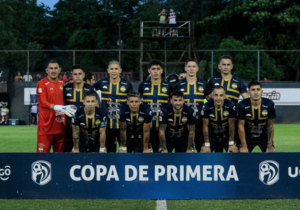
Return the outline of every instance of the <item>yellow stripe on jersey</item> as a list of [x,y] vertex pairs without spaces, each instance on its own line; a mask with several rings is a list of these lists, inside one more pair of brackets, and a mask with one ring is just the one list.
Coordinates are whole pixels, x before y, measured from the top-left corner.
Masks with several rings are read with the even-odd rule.
[[[240,91],[235,90],[230,88],[231,80],[228,80],[227,89],[227,91],[230,91],[240,94]],[[224,79],[222,79],[221,87],[222,86],[224,86]]]
[[[78,90],[74,89],[73,95],[73,99],[66,99],[66,101],[72,102],[76,102],[76,94],[77,96],[76,91]],[[83,93],[82,89],[78,91],[80,91],[80,102],[83,102],[83,98],[82,93]]]

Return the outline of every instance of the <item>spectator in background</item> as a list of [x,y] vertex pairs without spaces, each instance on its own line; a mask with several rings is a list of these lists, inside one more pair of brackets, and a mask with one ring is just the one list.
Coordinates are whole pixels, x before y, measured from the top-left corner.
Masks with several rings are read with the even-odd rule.
[[166,29],[167,16],[166,11],[164,8],[158,15],[160,18],[159,24],[159,28],[162,28],[158,30],[158,36],[160,36],[160,33],[162,29],[162,36],[164,36],[166,31],[165,27]]
[[35,121],[37,116],[38,110],[38,102],[37,104],[36,99],[33,99],[33,103],[31,103],[31,111],[30,115],[32,118],[32,122],[31,124],[32,126],[35,125]]
[[170,30],[169,35],[172,36],[172,28],[175,29],[177,28],[176,19],[176,15],[173,9],[170,9],[169,18],[168,17]]
[[14,80],[17,82],[22,82],[23,80],[23,76],[22,78],[20,70],[17,74],[17,75]]
[[36,74],[36,81],[40,81],[42,78],[40,74]]
[[95,79],[93,74],[90,72],[86,72],[85,75],[84,81],[89,84],[92,85],[95,83]]
[[29,73],[29,70],[28,72],[27,70],[26,75],[23,76],[24,81],[27,82],[32,82],[33,78],[32,77]]
[[8,105],[4,103],[2,104],[1,113],[1,117],[0,115],[1,119],[0,124],[8,125],[9,111],[9,110],[6,106]]

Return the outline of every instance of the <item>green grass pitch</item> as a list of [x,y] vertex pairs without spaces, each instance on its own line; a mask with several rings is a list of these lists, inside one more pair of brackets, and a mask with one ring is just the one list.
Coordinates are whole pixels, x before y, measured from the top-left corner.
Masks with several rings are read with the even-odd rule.
[[[0,199],[0,210],[5,209],[28,209],[33,210],[37,209],[76,210],[82,209],[117,210],[121,209],[126,210],[152,210],[156,209],[156,200],[21,200],[15,199],[11,200],[7,199]],[[285,199],[283,200],[167,200],[167,209],[175,210],[196,209],[217,210],[226,209],[231,209],[235,210],[242,209],[261,209],[265,210],[300,209],[300,201],[297,199]],[[0,126],[0,153],[11,152],[36,152],[37,133],[37,126]],[[299,139],[300,133],[300,125],[296,124],[275,124],[275,136],[274,140],[276,149],[279,152],[300,152],[300,143]],[[253,152],[260,152],[258,147]]]

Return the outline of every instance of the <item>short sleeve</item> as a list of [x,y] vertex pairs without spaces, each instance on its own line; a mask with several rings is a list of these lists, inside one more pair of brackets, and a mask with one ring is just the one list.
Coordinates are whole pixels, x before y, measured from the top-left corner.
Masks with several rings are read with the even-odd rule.
[[240,90],[240,94],[248,93],[247,92],[247,88],[244,82],[244,81],[241,80],[240,82],[241,84]]
[[205,91],[205,95],[210,95],[212,92],[214,85],[212,79],[210,79],[207,85],[207,87]]
[[129,81],[129,85],[128,92],[133,89],[133,87],[131,83]]
[[276,117],[276,110],[275,103],[272,101],[270,101],[269,110],[269,119],[275,119]]
[[119,121],[122,122],[126,122],[125,115],[125,111],[124,106],[120,106],[120,117]]
[[145,112],[145,118],[144,123],[150,123],[152,120],[152,113],[151,109],[148,108]]
[[166,109],[164,107],[159,113],[159,123],[162,124],[167,124],[167,118],[168,114]]
[[194,109],[189,108],[192,109],[189,111],[188,120],[188,125],[195,125],[196,121],[196,114],[193,110]]
[[138,92],[142,95],[143,94],[143,90],[142,85],[143,87],[143,82],[139,85]]
[[235,118],[236,116],[236,107],[233,103],[230,105],[229,112],[229,118]]
[[96,90],[94,91],[99,90],[100,90],[100,79],[99,81],[92,85],[92,87]]
[[242,104],[241,101],[238,105],[238,119],[243,120],[245,119],[244,108],[243,102]]
[[72,118],[72,125],[76,126],[80,125],[79,124],[78,112],[76,112],[74,116]]
[[207,119],[209,118],[209,109],[207,105],[207,103],[203,105],[201,112],[202,118]]

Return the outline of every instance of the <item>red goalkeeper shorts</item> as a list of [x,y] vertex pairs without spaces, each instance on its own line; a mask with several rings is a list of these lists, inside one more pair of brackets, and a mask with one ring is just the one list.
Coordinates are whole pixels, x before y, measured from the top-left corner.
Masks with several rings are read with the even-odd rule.
[[37,148],[37,153],[49,153],[51,148],[51,145],[53,145],[53,152],[60,152],[58,153],[64,152],[65,146],[64,148],[65,137],[65,133],[60,133],[62,134],[52,134],[42,135],[38,135]]

